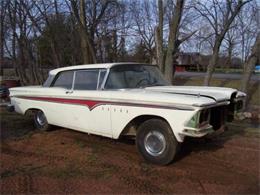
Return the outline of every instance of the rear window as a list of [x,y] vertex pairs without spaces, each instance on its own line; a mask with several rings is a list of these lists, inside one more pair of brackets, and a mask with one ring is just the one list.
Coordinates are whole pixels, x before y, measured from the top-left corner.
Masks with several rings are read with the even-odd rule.
[[77,71],[75,77],[74,90],[96,90],[100,88],[104,78],[106,72],[104,71],[106,70],[83,70],[81,71]]

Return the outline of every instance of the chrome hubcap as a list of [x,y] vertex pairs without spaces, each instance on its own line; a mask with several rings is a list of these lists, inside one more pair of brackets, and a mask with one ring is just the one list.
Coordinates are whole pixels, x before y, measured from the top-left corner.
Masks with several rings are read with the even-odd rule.
[[145,136],[144,143],[145,148],[148,153],[153,156],[158,156],[163,153],[166,148],[166,142],[165,138],[163,134],[157,131],[151,131]]
[[43,112],[42,111],[38,111],[37,114],[36,119],[39,125],[40,124],[42,126],[46,124],[47,120]]

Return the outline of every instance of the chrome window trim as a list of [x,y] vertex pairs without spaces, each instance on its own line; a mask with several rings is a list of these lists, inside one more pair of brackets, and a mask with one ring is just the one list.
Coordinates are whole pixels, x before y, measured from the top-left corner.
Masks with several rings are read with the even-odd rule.
[[108,70],[106,69],[100,69],[99,76],[99,78],[100,80],[101,72],[105,72],[105,74],[103,79],[101,83],[99,84],[98,82],[97,90],[103,90],[103,86],[106,79],[107,73]]
[[73,71],[73,77],[71,91],[75,90],[74,89],[75,79],[76,75],[76,71]]
[[103,82],[101,86],[100,90],[106,90],[105,87],[105,85],[107,81],[110,71],[111,68],[107,68],[107,70],[105,71],[107,71],[105,76],[103,80]]
[[98,88],[100,80],[100,76],[101,70],[98,71],[98,76],[97,81],[96,90],[98,90]]

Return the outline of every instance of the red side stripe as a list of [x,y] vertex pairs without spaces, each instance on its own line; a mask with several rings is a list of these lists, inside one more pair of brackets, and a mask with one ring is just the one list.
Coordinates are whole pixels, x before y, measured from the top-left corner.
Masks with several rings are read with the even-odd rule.
[[45,101],[61,103],[74,104],[83,105],[89,107],[90,110],[94,108],[96,105],[101,104],[107,103],[108,102],[100,101],[88,100],[76,99],[72,99],[58,98],[42,97],[18,97],[21,98],[30,99],[32,100]]

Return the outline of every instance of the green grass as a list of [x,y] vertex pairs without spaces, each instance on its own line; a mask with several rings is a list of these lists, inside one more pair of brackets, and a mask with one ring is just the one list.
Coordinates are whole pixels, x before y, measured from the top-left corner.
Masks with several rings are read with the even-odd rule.
[[91,153],[93,154],[88,155],[87,160],[87,162],[91,164],[95,164],[98,160],[98,158],[96,154],[95,153]]
[[84,176],[85,172],[81,170],[79,166],[78,167],[76,162],[73,162],[75,163],[70,162],[65,165],[67,166],[62,167],[58,167],[54,169],[52,169],[48,172],[47,172],[49,176],[53,177],[54,178],[63,178],[61,179],[72,178],[80,177]]
[[243,69],[227,68],[229,69],[225,68],[215,68],[215,72],[218,73],[243,73]]
[[85,148],[86,146],[86,142],[84,141],[85,140],[75,139],[75,144],[79,146],[81,148]]
[[11,177],[15,175],[19,175],[32,174],[37,174],[41,168],[45,167],[43,166],[33,166],[32,164],[29,164],[25,165],[18,167],[13,170],[6,170],[2,172],[0,177],[3,178]]

